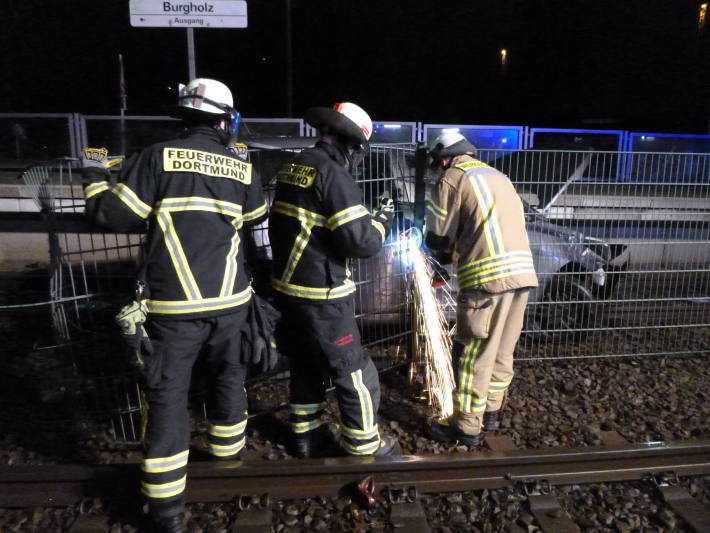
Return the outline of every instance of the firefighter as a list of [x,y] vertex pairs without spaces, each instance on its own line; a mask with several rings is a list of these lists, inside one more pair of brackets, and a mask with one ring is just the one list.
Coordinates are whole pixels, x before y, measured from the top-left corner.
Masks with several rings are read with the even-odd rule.
[[351,279],[350,258],[366,258],[375,255],[381,248],[391,227],[394,210],[392,200],[383,200],[372,215],[361,203],[362,192],[354,181],[353,173],[365,154],[372,129],[372,123],[367,113],[357,105],[348,102],[335,104],[334,108],[316,107],[308,110],[304,119],[320,133],[316,146],[300,153],[290,162],[281,167],[276,176],[276,190],[269,221],[269,235],[273,257],[272,284],[282,316],[278,346],[291,362],[290,400],[294,453],[304,458],[325,453],[331,436],[322,417],[326,378],[331,377],[339,404],[342,434],[339,444],[343,451],[352,455],[386,455],[396,451],[397,441],[379,434],[377,416],[380,397],[379,378],[373,362],[362,349],[353,304],[355,285]]
[[527,235],[522,202],[507,176],[473,157],[478,152],[460,133],[445,132],[432,142],[429,149],[433,169],[441,174],[427,204],[425,242],[442,264],[456,262],[458,285],[456,332],[452,351],[456,383],[454,395],[454,414],[446,419],[431,420],[427,428],[430,438],[443,442],[457,441],[467,446],[478,446],[482,430],[496,430],[513,374],[513,352],[521,331],[529,289],[538,285]]
[[84,161],[86,213],[94,222],[118,232],[139,232],[147,230],[147,239],[139,279],[145,288],[137,307],[148,313],[144,327],[153,348],[143,355],[143,382],[148,411],[144,435],[141,490],[148,503],[150,514],[157,531],[185,532],[183,510],[190,439],[188,397],[192,368],[201,352],[205,356],[211,379],[208,402],[208,450],[213,458],[237,459],[244,446],[247,418],[244,379],[247,366],[240,351],[242,331],[252,291],[244,257],[244,228],[265,219],[267,208],[261,186],[250,164],[227,148],[232,134],[236,132],[239,114],[234,107],[232,94],[226,85],[213,79],[199,78],[180,86],[176,114],[186,126],[180,138],[149,146],[125,162],[117,182],[112,184],[106,169],[106,150],[86,149]]

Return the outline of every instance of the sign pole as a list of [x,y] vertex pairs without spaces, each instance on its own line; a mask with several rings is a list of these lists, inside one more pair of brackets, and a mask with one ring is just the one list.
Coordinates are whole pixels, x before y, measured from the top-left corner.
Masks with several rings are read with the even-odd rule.
[[187,38],[187,44],[188,66],[188,71],[189,75],[188,80],[196,79],[195,53],[194,30],[191,26],[186,30]]

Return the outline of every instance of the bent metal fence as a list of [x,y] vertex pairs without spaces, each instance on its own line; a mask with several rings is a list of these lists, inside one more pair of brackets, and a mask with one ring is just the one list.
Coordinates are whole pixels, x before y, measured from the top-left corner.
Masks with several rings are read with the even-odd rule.
[[[710,353],[710,170],[709,155],[607,152],[520,151],[481,150],[479,158],[510,176],[525,203],[528,233],[541,286],[531,291],[524,330],[515,355],[520,360],[702,354]],[[27,195],[34,198],[45,219],[50,245],[50,293],[55,341],[48,349],[56,363],[40,383],[66,391],[79,415],[110,420],[110,433],[119,441],[139,440],[141,400],[136,380],[121,355],[113,316],[132,296],[133,279],[141,251],[142,236],[114,234],[85,225],[83,195],[74,160],[67,158],[29,167],[22,175]],[[397,210],[395,227],[381,252],[375,258],[353,261],[352,270],[357,286],[356,311],[366,347],[384,366],[407,359],[413,333],[408,278],[411,269],[410,250],[421,243],[421,229],[417,225],[425,191],[415,183],[415,145],[374,146],[357,172],[365,206],[373,209],[381,195],[396,198]],[[294,153],[282,150],[254,150],[249,154],[269,198],[273,194],[275,168]],[[253,230],[254,241],[265,265],[270,255],[266,222]],[[458,290],[453,276],[451,292]],[[425,176],[430,187],[434,176]]]

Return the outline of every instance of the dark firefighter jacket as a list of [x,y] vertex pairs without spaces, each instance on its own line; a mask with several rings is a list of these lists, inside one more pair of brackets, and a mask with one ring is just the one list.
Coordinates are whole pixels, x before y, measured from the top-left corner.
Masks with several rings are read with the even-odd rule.
[[248,275],[245,268],[242,233],[243,226],[259,223],[266,216],[267,208],[260,183],[250,164],[236,157],[223,146],[216,131],[206,126],[198,126],[188,130],[178,139],[149,146],[125,162],[116,185],[106,181],[107,176],[98,169],[97,178],[85,173],[91,182],[85,185],[86,213],[95,222],[117,232],[143,231],[147,221],[147,238],[144,263],[140,276],[147,284],[147,311],[157,317],[181,319],[201,318],[225,314],[249,301],[251,294]]
[[426,244],[433,249],[445,252],[453,252],[457,265],[457,276],[460,289],[471,289],[497,293],[520,288],[538,286],[526,229],[522,202],[507,176],[482,162],[465,155],[455,158],[450,166],[441,177],[431,195],[426,214]]
[[355,283],[350,279],[349,258],[365,258],[377,254],[386,238],[386,228],[372,217],[369,212],[361,203],[362,192],[345,168],[346,159],[339,149],[319,141],[315,147],[302,152],[290,163],[283,166],[276,175],[276,191],[270,214],[269,235],[273,257],[272,286],[278,293],[313,303],[328,303],[345,300],[355,292]]

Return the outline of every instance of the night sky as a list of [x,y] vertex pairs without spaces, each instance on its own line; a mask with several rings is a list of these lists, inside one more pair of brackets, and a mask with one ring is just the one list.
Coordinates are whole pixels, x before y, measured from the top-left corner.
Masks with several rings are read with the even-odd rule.
[[[710,122],[710,20],[702,32],[698,27],[699,0],[452,0],[378,1],[292,0],[294,116],[301,117],[307,107],[347,99],[362,105],[374,119],[446,123],[509,124],[551,127],[706,133]],[[69,1],[2,0],[3,27],[0,31],[0,112],[74,112],[88,114],[119,114],[117,53],[124,55],[129,114],[164,114],[163,106],[173,102],[176,83],[188,81],[185,29],[131,28],[127,0],[73,0]],[[232,88],[243,117],[282,117],[287,115],[286,64],[286,0],[248,0],[249,28],[195,30],[198,75],[220,79]],[[499,49],[509,50],[506,71],[501,70]]]

